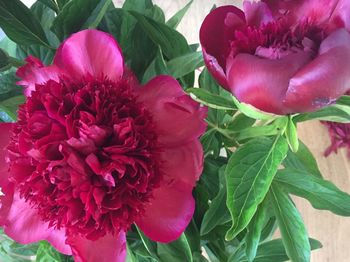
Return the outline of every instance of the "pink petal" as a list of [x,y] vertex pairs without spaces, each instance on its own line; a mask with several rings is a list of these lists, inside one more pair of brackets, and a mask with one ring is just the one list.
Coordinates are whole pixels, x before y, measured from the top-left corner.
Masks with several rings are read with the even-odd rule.
[[192,194],[192,186],[189,185],[178,180],[174,180],[170,181],[164,181],[159,188],[154,191],[154,199],[146,209],[144,216],[136,223],[148,237],[154,241],[166,243],[176,240],[185,230],[192,218],[195,207],[195,203]]
[[282,102],[288,87],[290,78],[304,65],[311,60],[311,56],[308,52],[293,53],[282,58],[274,60],[261,58],[248,54],[238,54],[235,58],[229,57],[227,70],[228,74],[228,79],[231,90],[236,97],[242,102],[250,104],[263,111],[278,114],[283,114],[290,113],[288,108],[285,107]]
[[269,23],[274,21],[271,11],[267,5],[266,3],[260,2],[256,2],[244,1],[243,5],[244,9],[245,16],[247,21],[247,24],[253,26],[260,27],[260,25]]
[[290,1],[272,0],[261,0],[266,3],[273,12],[273,13],[276,18],[279,16],[287,15],[292,23],[296,23],[297,21],[301,21],[305,20],[314,21],[320,24],[324,22],[327,22],[331,15],[339,0],[294,0]]
[[81,237],[78,235],[72,235],[68,237],[68,242],[72,249],[75,262],[124,262],[126,257],[126,238],[124,232],[120,232],[117,236],[107,235],[98,239],[94,241]]
[[302,112],[313,111],[332,103],[338,98],[350,89],[350,48],[348,44],[350,41],[350,34],[342,28],[332,34],[321,44],[319,56],[301,70],[291,79],[285,101],[285,105],[292,109],[295,112]]
[[12,195],[6,192],[5,196],[2,196],[1,200],[0,219],[1,225],[4,229],[4,232],[10,237],[21,244],[28,244],[43,240],[50,242],[59,252],[69,255],[72,254],[69,246],[65,244],[66,237],[64,230],[59,230],[49,227],[48,223],[42,221],[36,212],[36,209],[34,208],[22,198],[20,198],[19,193],[16,192]]
[[194,140],[194,141],[181,146],[169,148],[163,148],[161,153],[161,157],[163,161],[162,168],[163,174],[169,177],[180,180],[184,182],[193,187],[199,178],[202,173],[203,167],[203,149],[201,144],[198,140]]
[[7,155],[7,149],[6,149],[10,141],[10,136],[13,125],[12,123],[1,123],[0,126],[0,134],[1,132],[0,141],[0,187],[2,188],[6,187],[9,182],[8,179],[8,164],[6,159]]
[[244,13],[239,9],[233,6],[222,6],[214,10],[207,16],[202,24],[200,31],[200,40],[202,47],[205,62],[209,71],[219,83],[221,85],[226,88],[228,87],[225,75],[226,59],[230,51],[230,42],[234,37],[234,31],[245,26],[245,20]]
[[183,144],[196,139],[205,132],[206,124],[204,120],[206,116],[207,109],[200,106],[200,104],[192,100],[182,89],[178,82],[170,76],[159,76],[149,81],[146,85],[136,89],[139,101],[144,103],[151,113],[152,115],[160,142],[164,145],[171,146],[175,146]]
[[346,28],[349,32],[350,30],[350,15],[349,17],[350,9],[350,2],[347,0],[339,0],[337,5],[332,15],[330,20],[333,28]]
[[27,64],[19,68],[16,73],[17,76],[23,80],[18,81],[17,84],[25,87],[24,93],[26,96],[30,96],[31,92],[35,90],[35,84],[43,84],[50,80],[59,81],[59,77],[62,72],[54,65],[50,66],[46,66],[38,59],[32,56],[26,57]]
[[74,79],[78,80],[89,75],[95,77],[107,77],[112,80],[117,81],[123,76],[123,71],[124,63],[121,50],[115,39],[109,34],[96,30],[89,29],[81,31],[70,36],[59,48],[54,59],[54,64],[63,69]]

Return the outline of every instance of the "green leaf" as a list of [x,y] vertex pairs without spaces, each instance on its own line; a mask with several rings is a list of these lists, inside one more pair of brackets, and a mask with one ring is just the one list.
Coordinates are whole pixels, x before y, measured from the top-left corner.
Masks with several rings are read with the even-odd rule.
[[231,96],[232,99],[234,103],[241,112],[247,116],[254,119],[261,120],[271,120],[281,116],[278,115],[275,115],[270,113],[264,112],[256,108],[251,105],[241,102],[240,102],[233,96]]
[[145,15],[154,20],[160,23],[165,23],[165,15],[163,11],[159,6],[155,5],[154,4],[151,8],[146,10]]
[[4,37],[0,42],[0,48],[4,50],[8,53],[9,56],[15,57],[16,55],[16,43],[15,43],[8,38],[9,37]]
[[50,47],[47,39],[43,29],[37,19],[31,12],[21,1],[17,0],[4,0],[0,2],[0,26],[4,31],[9,38],[15,42],[19,44],[29,45],[32,44],[37,44],[45,46]]
[[128,244],[127,245],[127,251],[126,262],[138,262],[138,261],[130,248]]
[[59,12],[59,9],[55,1],[56,0],[37,0],[40,2],[44,4],[51,9],[57,13]]
[[25,99],[23,95],[19,95],[21,96],[16,96],[0,102],[0,119],[4,121],[5,122],[15,122],[17,119],[17,110],[19,105],[24,103],[25,101]]
[[235,115],[232,121],[228,124],[227,129],[231,131],[236,132],[253,126],[256,121],[255,119],[248,117],[245,115],[240,113]]
[[72,0],[54,0],[56,1],[58,6],[60,10],[63,9],[64,6],[70,1]]
[[297,152],[299,147],[299,143],[297,131],[296,125],[294,123],[292,118],[290,116],[288,122],[288,124],[285,133],[288,143],[292,151],[293,152]]
[[149,239],[144,234],[137,226],[136,228],[138,233],[144,245],[144,246],[148,252],[150,256],[157,259],[158,258],[157,251],[157,244]]
[[[288,257],[284,247],[282,239],[274,239],[276,240],[269,241],[262,244],[258,247],[257,255],[256,256],[254,260],[254,262],[280,262],[289,261],[289,257]],[[322,247],[322,244],[318,241],[310,238],[309,241],[312,250],[318,249]],[[246,258],[243,258],[238,261],[239,262],[247,262],[250,261]]]
[[291,169],[285,169],[279,171],[276,176],[274,182],[278,183],[278,185],[283,187],[286,191],[293,194],[306,199],[311,203],[314,208],[324,210],[328,210],[338,215],[345,216],[350,216],[350,195],[340,190],[333,184],[329,181],[324,180],[321,178],[313,176],[304,171],[295,170]]
[[209,206],[209,208],[205,214],[203,218],[200,230],[200,235],[202,236],[207,234],[214,229],[217,225],[222,225],[230,221],[231,217],[229,212],[226,206],[226,200],[227,196],[226,189],[226,183],[224,175],[225,165],[219,171],[220,181],[220,185],[219,192],[215,198],[214,198]]
[[274,209],[274,212],[277,218],[282,237],[283,243],[287,253],[288,257],[294,262],[310,262],[310,257],[311,249],[306,229],[301,217],[294,204],[286,193],[279,189],[278,185],[273,184],[270,189],[269,196]]
[[55,262],[64,262],[65,260],[65,256],[56,251],[48,242],[44,241],[41,241],[36,256],[36,262],[48,262],[46,261]]
[[213,129],[210,129],[200,138],[205,154],[208,154],[207,155],[212,153],[216,156],[218,156],[220,152],[221,146],[217,137],[217,130]]
[[112,0],[100,0],[99,4],[96,7],[86,21],[82,27],[84,29],[92,29],[97,28],[107,11],[112,4]]
[[315,112],[300,114],[295,116],[294,119],[295,122],[300,122],[312,120],[316,120],[327,121],[345,123],[350,123],[350,100],[349,96],[342,96],[336,103],[336,104],[326,107],[323,108]]
[[318,167],[316,160],[311,152],[307,147],[302,141],[299,141],[299,148],[297,152],[295,152],[289,151],[288,154],[283,163],[284,167],[291,168],[302,171],[306,171],[317,177],[322,177],[321,173]]
[[207,91],[201,88],[190,88],[185,91],[190,94],[193,99],[207,106],[215,109],[228,110],[235,110],[237,109],[232,101],[229,100],[224,97],[214,94],[210,93]]
[[87,24],[90,23],[96,23],[103,17],[99,17],[101,13],[96,10],[100,10],[102,12],[106,11],[104,7],[107,2],[111,2],[108,0],[101,1],[99,0],[88,0],[90,1],[82,0],[73,0],[75,1],[70,1],[66,4],[64,6],[53,22],[52,26],[52,30],[57,36],[60,40],[64,40],[68,36],[83,29],[91,26],[95,26],[95,24]]
[[0,73],[0,101],[5,100],[13,96],[20,95],[22,92],[22,88],[16,85],[16,83],[18,79],[15,74],[16,70],[10,70],[4,73]]
[[125,10],[130,11],[135,11],[141,13],[145,13],[147,9],[149,9],[153,7],[153,5],[152,0],[126,0],[124,3],[122,8]]
[[203,60],[202,53],[200,52],[192,52],[194,53],[189,53],[179,57],[177,57],[167,62],[167,65],[170,75],[177,79],[186,75],[194,71],[200,67],[204,66],[204,62]]
[[153,78],[159,75],[166,74],[168,74],[168,69],[165,61],[162,54],[161,48],[159,47],[155,58],[146,70],[143,77],[142,82],[142,83],[146,83]]
[[12,65],[10,61],[9,54],[8,56],[7,52],[0,48],[0,72],[6,71],[12,67]]
[[176,240],[168,244],[164,244],[158,243],[157,246],[157,251],[160,258],[162,262],[181,262],[185,261],[187,262],[191,262],[193,261],[192,254],[189,244],[185,235],[186,234],[182,234],[179,239]]
[[230,240],[237,236],[249,223],[257,210],[258,206],[264,199],[267,193],[279,166],[287,154],[288,145],[284,137],[278,136],[274,139],[264,138],[254,139],[237,149],[230,158],[225,172],[227,181],[227,205],[232,217],[233,225],[226,235],[226,239]]
[[247,228],[247,232],[245,240],[246,246],[245,252],[249,262],[253,261],[256,256],[261,235],[267,216],[267,209],[268,205],[264,202],[259,206],[258,210],[249,224]]
[[142,28],[147,34],[150,38],[155,44],[160,46],[165,55],[168,59],[172,59],[177,57],[192,52],[186,40],[180,33],[164,24],[158,22],[146,16],[136,12],[130,10],[130,12],[137,20]]
[[180,23],[182,19],[185,15],[192,4],[193,2],[193,0],[191,0],[180,10],[166,22],[167,25],[172,28],[176,29],[179,24]]

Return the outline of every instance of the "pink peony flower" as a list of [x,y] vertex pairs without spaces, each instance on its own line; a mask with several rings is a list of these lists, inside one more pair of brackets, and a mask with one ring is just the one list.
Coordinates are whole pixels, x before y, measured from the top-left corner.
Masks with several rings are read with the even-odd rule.
[[206,64],[211,73],[223,87],[230,91],[242,102],[250,104],[259,109],[268,112],[278,114],[284,114],[313,111],[330,104],[334,102],[350,88],[350,2],[343,0],[263,0],[258,2],[244,1],[244,12],[233,6],[225,6],[217,8],[208,15],[202,25],[200,33],[200,39]]
[[1,150],[1,169],[0,185],[4,194],[1,198],[0,224],[11,238],[23,244],[46,240],[62,253],[74,256],[75,261],[102,262],[124,261],[126,254],[126,232],[134,222],[154,241],[169,242],[178,238],[191,220],[195,206],[192,190],[202,171],[203,163],[203,152],[198,138],[206,129],[205,118],[206,110],[187,96],[177,81],[168,76],[158,76],[145,85],[140,86],[131,72],[125,68],[121,51],[116,41],[108,34],[95,30],[85,30],[71,36],[59,47],[52,66],[45,66],[37,58],[29,57],[26,64],[16,72],[23,79],[18,83],[25,87],[26,103],[20,107],[17,124],[0,124],[2,134],[0,142]]

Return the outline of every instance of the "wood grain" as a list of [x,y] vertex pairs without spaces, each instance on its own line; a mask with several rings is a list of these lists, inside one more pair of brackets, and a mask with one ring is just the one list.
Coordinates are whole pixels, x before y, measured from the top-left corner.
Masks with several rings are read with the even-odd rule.
[[[316,210],[307,202],[303,199],[295,198],[298,207],[308,228],[309,235],[321,241],[324,247],[320,250],[313,252],[311,262],[346,262],[350,261],[350,218],[339,217],[329,212]],[[318,122],[309,122],[299,126],[299,131],[300,137],[315,155],[322,173],[326,179],[330,180],[340,188],[345,191],[350,193],[350,164],[345,150],[341,150],[337,155],[333,154],[328,159],[323,156],[324,149],[329,145],[329,139],[326,128]],[[214,4],[218,6],[228,4],[242,5],[242,1],[224,0],[194,0],[194,1],[188,13],[179,26],[178,30],[183,33],[190,43],[198,43],[198,34],[201,23]],[[189,0],[153,0],[153,2],[160,6],[165,12],[166,18],[170,18],[174,13],[185,5]],[[120,6],[123,0],[115,0],[116,4]]]

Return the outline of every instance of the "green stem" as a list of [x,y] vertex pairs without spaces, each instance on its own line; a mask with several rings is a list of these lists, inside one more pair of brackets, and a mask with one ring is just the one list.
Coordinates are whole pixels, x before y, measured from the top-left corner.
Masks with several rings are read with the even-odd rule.
[[12,66],[17,67],[17,68],[25,65],[26,63],[23,61],[13,57],[9,56],[9,61]]

